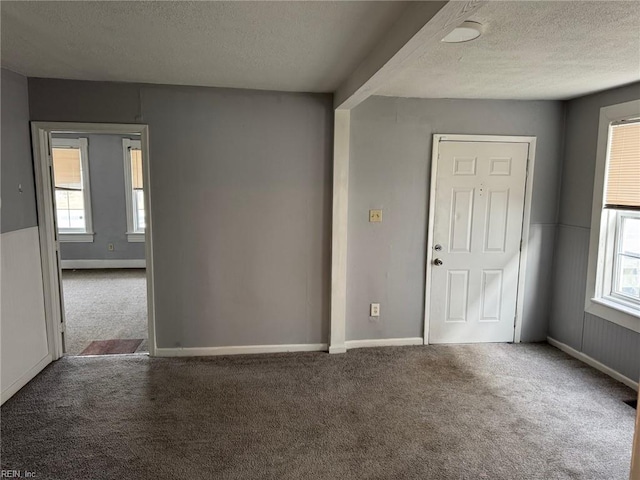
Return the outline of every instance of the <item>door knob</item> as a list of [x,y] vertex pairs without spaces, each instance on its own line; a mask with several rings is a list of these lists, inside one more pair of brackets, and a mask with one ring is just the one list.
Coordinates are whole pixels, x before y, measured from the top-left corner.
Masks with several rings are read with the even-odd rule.
[[443,265],[443,261],[441,259],[437,258],[433,261],[433,263],[435,266],[439,266]]

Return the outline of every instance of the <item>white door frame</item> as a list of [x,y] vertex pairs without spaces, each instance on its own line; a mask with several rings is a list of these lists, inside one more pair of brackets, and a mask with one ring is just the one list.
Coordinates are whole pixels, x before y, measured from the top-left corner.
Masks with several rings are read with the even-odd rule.
[[147,290],[148,338],[149,355],[154,357],[156,349],[153,268],[153,246],[150,186],[150,175],[148,133],[148,125],[138,124],[76,123],[59,122],[31,122],[33,161],[34,161],[39,230],[48,345],[53,361],[63,356],[62,334],[63,314],[60,293],[60,268],[58,260],[59,242],[55,226],[51,171],[49,139],[52,132],[69,132],[85,134],[140,134],[141,138],[143,164],[145,209],[147,213],[145,243]]
[[435,214],[436,185],[439,150],[441,141],[473,142],[525,143],[529,144],[528,152],[525,191],[525,195],[521,241],[516,306],[516,314],[514,334],[514,343],[519,343],[521,338],[524,298],[528,244],[529,235],[535,159],[536,137],[532,136],[502,136],[480,135],[440,134],[434,134],[433,137],[429,208],[427,240],[424,325],[424,345],[428,344],[429,332],[429,321],[432,265],[433,253],[432,243]]

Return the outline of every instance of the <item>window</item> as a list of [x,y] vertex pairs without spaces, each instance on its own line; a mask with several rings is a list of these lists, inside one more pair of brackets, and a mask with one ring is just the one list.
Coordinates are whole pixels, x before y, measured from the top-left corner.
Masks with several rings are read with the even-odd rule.
[[93,235],[89,181],[87,138],[65,139],[53,138],[51,147],[54,183],[57,227],[60,241],[65,242],[93,242]]
[[601,109],[594,187],[594,195],[587,290],[586,311],[640,333],[640,100]]
[[144,238],[146,222],[144,199],[142,157],[141,143],[139,140],[123,139],[123,145],[125,176],[126,202],[127,214],[127,237],[129,242],[145,242],[145,236]]
[[640,212],[634,212],[622,211],[617,213],[616,232],[617,242],[616,240],[615,257],[613,263],[613,277],[612,294],[618,297],[622,300],[634,303],[640,306]]

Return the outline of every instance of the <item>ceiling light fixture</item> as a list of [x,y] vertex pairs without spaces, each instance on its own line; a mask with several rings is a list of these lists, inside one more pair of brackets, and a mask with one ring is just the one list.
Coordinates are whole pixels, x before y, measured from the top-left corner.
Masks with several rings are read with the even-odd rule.
[[482,33],[482,26],[480,23],[469,21],[465,21],[453,30],[442,39],[442,42],[449,43],[464,43],[478,38]]

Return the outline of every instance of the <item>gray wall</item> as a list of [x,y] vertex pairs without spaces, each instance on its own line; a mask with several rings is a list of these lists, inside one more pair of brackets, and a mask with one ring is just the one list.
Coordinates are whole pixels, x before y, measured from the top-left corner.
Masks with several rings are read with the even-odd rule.
[[[75,242],[61,243],[61,256],[62,260],[95,259],[145,259],[145,243],[138,243],[128,242],[126,235],[127,226],[122,139],[128,137],[120,135],[53,135],[59,138],[74,138],[83,137],[88,139],[88,149],[92,216],[94,233],[94,242]],[[113,252],[108,250],[108,243],[113,243],[114,248]]]
[[1,73],[1,88],[2,92],[1,115],[2,134],[1,139],[1,195],[2,199],[1,214],[1,233],[37,226],[37,218],[35,188],[30,138],[29,115],[29,104],[27,82],[27,78],[2,68]]
[[261,344],[327,343],[329,319],[332,133],[332,95],[294,94],[208,88],[172,87],[35,79],[29,79],[31,120],[98,122],[147,123],[150,130],[150,164],[156,298],[156,330],[159,347],[196,347]]
[[2,68],[0,89],[1,131],[0,166],[1,188],[1,215],[0,286],[2,300],[0,304],[0,383],[2,391],[2,401],[6,400],[17,388],[43,368],[48,351],[44,306],[44,299],[37,218],[35,188],[29,126],[29,102],[26,78]]
[[[537,136],[537,145],[530,236],[530,252],[528,260],[522,337],[522,341],[537,341],[546,339],[551,275],[561,161],[563,121],[563,106],[561,102],[405,99],[382,97],[372,97],[351,112],[351,156],[349,184],[349,201],[347,307],[347,340],[386,338],[419,337],[423,335],[425,265],[429,183],[432,135],[438,133]],[[383,224],[372,224],[367,221],[370,208],[383,208]],[[377,319],[370,318],[368,309],[371,302],[381,302],[381,316]]]
[[554,290],[548,334],[553,338],[581,351],[630,378],[636,380],[640,377],[640,334],[584,312],[594,176],[595,169],[598,127],[600,108],[633,100],[640,99],[640,83],[567,101],[564,159],[560,208],[553,279]]

